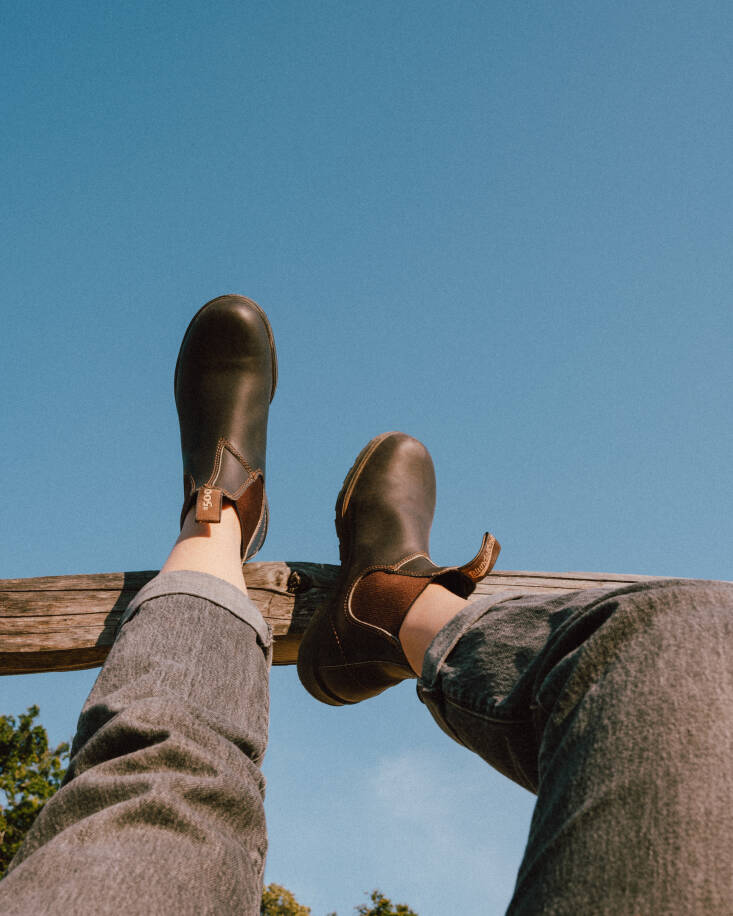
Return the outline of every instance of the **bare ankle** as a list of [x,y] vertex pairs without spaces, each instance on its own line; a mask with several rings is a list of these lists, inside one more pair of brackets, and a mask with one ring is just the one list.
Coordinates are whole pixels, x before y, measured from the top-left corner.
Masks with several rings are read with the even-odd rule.
[[429,585],[415,601],[406,615],[399,632],[400,643],[413,671],[420,677],[425,653],[433,639],[442,628],[460,611],[466,606],[467,601],[440,585],[435,583]]
[[222,578],[241,590],[247,592],[240,555],[241,531],[239,520],[235,509],[232,505],[225,505],[222,510],[221,521],[217,523],[195,522],[195,506],[187,513],[181,532],[160,572],[187,570],[202,572]]

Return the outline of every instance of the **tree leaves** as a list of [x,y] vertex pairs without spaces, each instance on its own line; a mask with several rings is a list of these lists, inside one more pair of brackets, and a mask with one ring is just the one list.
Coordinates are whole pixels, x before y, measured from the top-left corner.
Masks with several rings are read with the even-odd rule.
[[13,857],[20,846],[26,833],[45,803],[59,787],[65,772],[64,762],[68,759],[69,746],[64,742],[51,751],[48,746],[48,738],[45,728],[39,724],[33,724],[40,710],[34,705],[16,719],[12,716],[0,716],[0,877],[4,876]]
[[357,916],[417,916],[417,914],[405,904],[399,904],[393,905],[390,900],[383,895],[379,890],[375,890],[370,894],[371,907],[367,904],[363,904],[356,907]]
[[[260,916],[310,916],[311,912],[310,908],[299,904],[292,893],[280,885],[270,884],[264,889]],[[369,896],[370,904],[361,904],[354,908],[356,916],[417,916],[417,914],[405,904],[394,904],[378,890],[374,890]],[[326,916],[338,916],[335,912]]]
[[[4,876],[13,857],[22,843],[26,833],[46,802],[59,788],[65,774],[69,753],[69,745],[64,742],[54,749],[49,749],[46,729],[42,725],[33,723],[40,712],[38,706],[34,705],[16,718],[12,716],[0,716],[0,879]],[[271,883],[263,891],[260,916],[311,916],[311,909],[297,901],[292,893],[283,886]],[[353,909],[357,916],[418,916],[405,904],[394,904],[377,889],[369,895],[370,903],[358,905]]]
[[260,916],[310,916],[311,912],[310,908],[299,904],[292,893],[282,886],[272,883],[264,888],[261,905]]

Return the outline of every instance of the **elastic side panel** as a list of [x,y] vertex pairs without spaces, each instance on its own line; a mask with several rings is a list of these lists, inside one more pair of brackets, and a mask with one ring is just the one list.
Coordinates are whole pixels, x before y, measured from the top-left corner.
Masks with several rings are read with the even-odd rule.
[[261,516],[264,497],[264,479],[259,475],[247,488],[235,503],[242,530],[242,555],[244,555],[257,528]]
[[398,574],[377,571],[367,574],[357,585],[351,598],[351,611],[361,621],[382,628],[397,638],[402,622],[413,603],[430,582],[431,577],[420,577],[402,576]]

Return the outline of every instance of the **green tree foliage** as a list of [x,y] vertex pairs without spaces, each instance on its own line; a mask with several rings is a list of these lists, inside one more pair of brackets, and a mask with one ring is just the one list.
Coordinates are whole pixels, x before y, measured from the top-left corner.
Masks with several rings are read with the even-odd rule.
[[[310,908],[299,904],[292,893],[280,885],[270,884],[264,889],[261,910],[261,916],[310,916]],[[394,904],[378,890],[374,890],[369,896],[370,904],[363,904],[353,908],[358,916],[418,916],[414,911],[404,904]],[[326,916],[338,916],[334,911]]]
[[394,904],[378,890],[374,890],[370,896],[371,906],[368,904],[362,904],[356,907],[356,913],[360,916],[418,916],[415,912],[405,904]]
[[65,773],[64,761],[68,758],[69,744],[63,743],[51,751],[48,745],[48,738],[45,728],[39,724],[32,724],[39,713],[39,708],[34,705],[16,719],[12,716],[0,716],[0,877],[4,876],[8,866],[28,830],[45,803],[58,788]]
[[[28,830],[45,803],[60,786],[69,754],[69,745],[64,742],[53,750],[49,749],[47,733],[43,725],[33,723],[40,711],[35,704],[17,718],[10,716],[0,716],[0,879],[6,872],[9,864]],[[311,909],[299,903],[291,892],[282,886],[271,883],[263,891],[260,916],[311,916]],[[378,890],[374,890],[369,897],[370,903],[355,907],[356,916],[418,916],[405,904],[394,904]]]
[[299,904],[292,893],[282,886],[271,883],[264,889],[260,912],[261,916],[310,916],[311,912],[310,908]]

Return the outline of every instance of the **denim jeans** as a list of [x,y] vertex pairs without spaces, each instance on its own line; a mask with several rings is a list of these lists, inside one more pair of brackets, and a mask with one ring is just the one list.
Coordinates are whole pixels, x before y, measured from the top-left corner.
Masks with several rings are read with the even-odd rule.
[[[477,597],[436,635],[426,655],[417,693],[446,733],[538,796],[529,837],[509,913],[514,914],[614,914],[730,914],[733,910],[733,870],[730,865],[733,813],[733,584],[665,579],[612,590],[590,590],[554,596]],[[0,912],[9,916],[67,912],[82,914],[258,914],[266,841],[260,764],[266,744],[271,634],[254,605],[223,581],[192,572],[157,576],[136,598],[81,715],[67,780],[38,818],[0,888]]]
[[513,780],[537,794],[529,838],[508,912],[514,916],[680,914],[730,916],[733,910],[733,584],[685,580],[661,580],[610,590],[588,590],[555,597],[493,596],[474,600],[436,636],[426,656],[417,691],[443,730]]
[[260,769],[267,741],[269,703],[268,678],[271,655],[271,632],[255,605],[233,586],[206,573],[163,573],[146,585],[131,603],[124,623],[80,715],[69,771],[61,789],[43,808],[0,886],[0,914],[31,916],[55,913],[89,916],[187,914],[259,914],[266,844],[264,782]]

